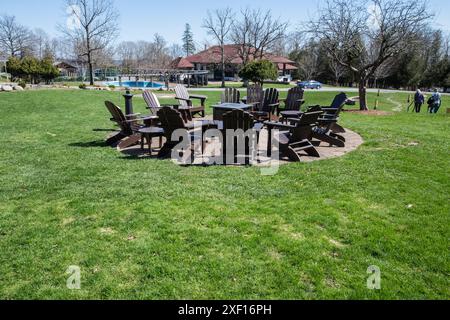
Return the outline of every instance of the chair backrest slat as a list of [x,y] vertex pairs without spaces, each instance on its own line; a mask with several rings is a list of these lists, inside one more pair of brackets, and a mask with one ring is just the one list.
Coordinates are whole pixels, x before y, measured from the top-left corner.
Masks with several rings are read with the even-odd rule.
[[161,127],[164,129],[166,138],[170,139],[174,131],[180,129],[186,129],[185,124],[181,115],[179,112],[169,107],[162,107],[157,113],[158,116],[161,123]]
[[279,102],[279,93],[277,89],[273,88],[269,88],[265,90],[264,94],[264,98],[263,103],[260,109],[260,111],[267,112],[271,112],[272,109],[271,109],[270,105],[275,104]]
[[189,94],[188,90],[182,85],[176,85],[175,88],[176,97],[179,98],[180,98],[183,100],[179,100],[179,104],[183,107],[187,107],[189,106],[187,101],[185,100],[189,100],[190,95]]
[[294,87],[296,88],[291,88],[288,92],[288,93],[285,105],[285,110],[289,110],[300,111],[300,110],[302,103],[298,100],[302,100],[304,97],[304,91],[303,89],[299,87]]
[[159,100],[155,94],[153,92],[149,91],[144,91],[143,93],[143,97],[149,109],[150,109],[151,115],[156,115],[158,110],[162,107],[161,106]]
[[131,134],[132,130],[130,123],[128,123],[126,118],[123,112],[118,106],[113,103],[109,101],[105,101],[105,104],[112,117],[112,118],[119,126],[124,133]]
[[256,103],[261,104],[263,100],[264,92],[261,86],[259,85],[252,85],[247,87],[247,104],[254,104]]
[[235,88],[226,88],[222,95],[221,99],[221,103],[239,103],[240,101],[240,91]]
[[348,99],[347,95],[344,93],[339,93],[334,99],[330,108],[338,109],[340,111],[344,106]]
[[292,134],[290,138],[291,142],[297,142],[302,140],[311,138],[312,127],[315,126],[318,121],[319,117],[323,114],[323,111],[316,111],[314,112],[307,112],[303,114],[300,119],[297,123],[294,129],[291,130]]
[[244,132],[254,127],[254,119],[252,115],[242,110],[236,110],[238,109],[228,112],[223,115],[223,129],[226,130],[230,129],[235,130],[242,129]]

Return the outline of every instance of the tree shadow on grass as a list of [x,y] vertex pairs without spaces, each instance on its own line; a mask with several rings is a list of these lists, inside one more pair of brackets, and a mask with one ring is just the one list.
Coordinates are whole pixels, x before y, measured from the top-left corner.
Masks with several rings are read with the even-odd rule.
[[69,145],[70,147],[83,148],[98,148],[103,147],[101,148],[107,147],[111,147],[106,142],[102,140],[97,140],[99,141],[84,142],[70,143]]
[[98,129],[93,129],[93,132],[115,132],[118,130],[112,129],[106,129],[96,128]]

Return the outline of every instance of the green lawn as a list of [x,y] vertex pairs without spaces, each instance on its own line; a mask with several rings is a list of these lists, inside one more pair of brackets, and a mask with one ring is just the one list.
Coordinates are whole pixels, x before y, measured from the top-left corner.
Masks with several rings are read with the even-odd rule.
[[[385,117],[344,113],[341,123],[364,136],[365,144],[356,151],[341,158],[310,163],[295,163],[282,166],[276,176],[261,176],[259,168],[249,167],[179,167],[168,161],[128,158],[102,143],[112,125],[103,103],[106,99],[122,104],[121,92],[52,90],[0,93],[2,148],[0,154],[0,298],[5,299],[266,299],[450,299],[449,272],[450,204],[449,166],[450,120],[443,109],[439,115],[415,114],[397,111],[406,105],[407,94],[387,94],[380,97],[380,109],[393,112]],[[366,289],[367,269],[371,264],[381,268],[382,290],[376,291]],[[81,267],[81,290],[71,291],[66,288],[66,269],[72,265]],[[321,92],[306,92],[308,104],[329,103],[335,93]],[[218,101],[220,93],[206,92],[210,104]],[[144,100],[135,98],[136,111],[144,112]],[[375,95],[369,94],[369,104],[373,106]],[[443,108],[450,105],[450,99],[446,95]]]
[[[278,88],[276,89],[283,88],[291,88],[295,86],[291,84],[275,83],[266,83],[265,85],[264,83],[264,88]],[[240,88],[245,89],[242,82],[226,82],[226,87],[235,88]],[[208,84],[206,87],[209,88],[221,88],[221,83],[217,82],[213,82]]]

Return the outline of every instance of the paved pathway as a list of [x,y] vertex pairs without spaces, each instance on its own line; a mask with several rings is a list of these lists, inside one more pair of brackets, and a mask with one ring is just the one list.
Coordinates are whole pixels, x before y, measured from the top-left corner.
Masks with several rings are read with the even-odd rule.
[[[323,143],[316,148],[321,156],[320,158],[310,157],[306,155],[302,157],[302,162],[310,162],[324,160],[343,156],[358,149],[364,142],[360,135],[350,130],[346,129],[346,133],[342,134],[346,139],[346,146],[343,148],[331,147]],[[128,156],[136,156],[140,158],[149,158],[148,152],[140,150],[140,146],[135,146],[133,147],[119,151]],[[219,152],[220,148],[220,142],[214,140],[207,143],[207,149],[205,152],[205,157],[211,156],[215,152]],[[260,148],[264,154],[267,149],[267,131],[263,129],[260,139]],[[156,150],[158,147],[158,139],[154,139],[152,147]],[[278,163],[283,166],[292,162],[288,161],[282,160]],[[263,161],[268,161],[269,159],[260,158]],[[155,157],[156,153],[152,156]],[[261,164],[262,167],[265,164]]]

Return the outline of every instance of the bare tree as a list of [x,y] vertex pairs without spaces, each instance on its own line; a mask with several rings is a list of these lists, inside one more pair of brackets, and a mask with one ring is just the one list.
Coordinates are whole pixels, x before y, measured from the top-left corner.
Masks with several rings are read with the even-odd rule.
[[183,56],[184,55],[184,51],[181,45],[177,44],[172,44],[168,49],[168,53],[172,60]]
[[32,34],[33,50],[35,54],[39,59],[43,59],[43,58],[50,49],[50,39],[47,33],[43,30],[39,28],[38,28],[34,30]]
[[73,19],[73,23],[60,28],[65,35],[75,43],[80,58],[86,58],[88,64],[90,84],[94,84],[93,56],[96,52],[104,50],[114,41],[118,34],[118,29],[117,24],[118,14],[113,5],[112,0],[66,0],[66,4],[71,10],[69,17]]
[[285,37],[287,29],[289,24],[279,19],[273,18],[272,14],[270,10],[264,12],[259,9],[250,9],[248,8],[241,11],[240,19],[234,21],[231,33],[231,40],[240,46],[239,54],[245,66],[252,58],[259,59],[263,58],[265,53],[273,49],[279,40]]
[[414,45],[415,35],[426,26],[431,16],[427,9],[426,2],[422,0],[413,1],[407,0],[328,0],[322,9],[317,20],[309,22],[309,30],[324,42],[329,53],[337,62],[346,67],[357,75],[359,83],[360,110],[367,110],[366,86],[369,78],[373,76],[377,69],[389,59],[405,51],[409,46]]
[[122,65],[122,67],[126,69],[128,73],[131,69],[132,69],[136,67],[135,62],[136,64],[136,49],[137,47],[135,42],[127,41],[126,41],[119,44],[116,50],[117,54],[121,61]]
[[379,80],[384,79],[392,74],[392,71],[394,67],[394,62],[392,59],[388,59],[383,63],[374,71],[373,76],[373,87],[377,88],[379,83]]
[[232,27],[233,17],[233,13],[231,8],[227,8],[223,9],[218,9],[213,12],[208,11],[208,17],[204,20],[203,24],[203,28],[205,28],[210,36],[214,37],[220,46],[221,50],[221,60],[222,82],[222,88],[225,88],[225,70],[226,66],[225,55],[225,43],[227,39]]
[[11,56],[24,55],[24,51],[30,47],[31,32],[27,28],[19,24],[14,16],[2,15],[4,16],[0,16],[0,48]]
[[332,71],[336,87],[337,86],[338,86],[340,82],[340,79],[344,76],[346,68],[330,55],[329,54],[328,64],[331,71]]

